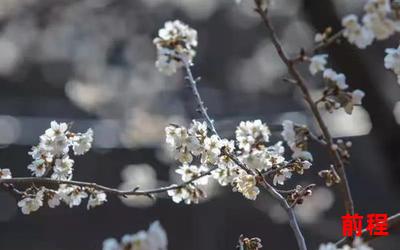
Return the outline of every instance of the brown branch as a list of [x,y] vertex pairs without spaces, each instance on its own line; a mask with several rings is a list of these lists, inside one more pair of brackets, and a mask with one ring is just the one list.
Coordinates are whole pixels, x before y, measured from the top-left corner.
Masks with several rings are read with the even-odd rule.
[[296,68],[293,62],[289,58],[283,48],[276,34],[274,29],[271,24],[266,11],[263,11],[255,0],[257,6],[255,10],[260,16],[264,23],[264,24],[272,39],[273,44],[275,47],[277,52],[281,59],[285,64],[289,72],[295,81],[302,93],[304,98],[308,105],[321,131],[328,150],[334,159],[335,165],[336,170],[341,178],[340,188],[344,202],[346,212],[350,214],[354,214],[354,207],[352,198],[347,178],[344,167],[344,164],[338,152],[332,148],[333,142],[332,137],[317,107],[312,99],[309,91],[306,85],[305,81]]
[[195,177],[189,181],[183,183],[178,185],[173,185],[152,189],[143,190],[139,190],[139,188],[135,188],[130,190],[121,190],[101,185],[95,183],[79,181],[67,180],[57,180],[49,178],[35,177],[19,177],[7,179],[0,179],[0,184],[25,185],[32,185],[42,186],[51,185],[55,185],[59,186],[61,184],[75,185],[75,186],[92,188],[106,193],[124,197],[129,196],[150,196],[150,198],[152,194],[162,193],[167,191],[176,189],[184,187],[203,177],[208,175],[218,167],[214,165],[212,168],[198,176]]
[[[388,218],[388,230],[386,230],[390,233],[397,229],[400,229],[400,213],[398,213]],[[362,230],[362,233],[361,238],[362,238],[364,242],[367,242],[381,237],[383,236],[370,235],[370,233],[368,229],[366,228]],[[351,244],[351,238],[347,237],[345,237],[338,241],[336,244],[337,247],[341,247],[345,245],[346,244]]]

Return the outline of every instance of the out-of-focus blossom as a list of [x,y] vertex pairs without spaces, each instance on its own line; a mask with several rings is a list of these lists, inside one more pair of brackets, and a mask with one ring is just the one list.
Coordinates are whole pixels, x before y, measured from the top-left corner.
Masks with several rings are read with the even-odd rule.
[[321,71],[323,71],[325,70],[325,66],[327,63],[327,59],[328,55],[326,54],[319,54],[321,55],[316,55],[311,58],[310,61],[309,69],[312,75],[314,75]]
[[156,222],[151,223],[148,230],[146,231],[143,230],[131,235],[127,234],[123,236],[120,242],[113,238],[109,238],[103,241],[103,245],[102,250],[123,250],[127,249],[138,250],[167,250],[168,242],[167,235],[164,229],[158,221],[154,221]]
[[344,28],[343,36],[347,38],[350,43],[354,44],[358,47],[362,49],[366,48],[369,45],[373,42],[374,36],[373,32],[369,29],[359,24],[357,16],[356,16],[352,14],[347,16],[342,19],[342,25]]
[[160,29],[158,33],[158,37],[153,40],[153,42],[157,48],[158,58],[156,62],[156,67],[162,72],[168,75],[171,75],[177,71],[177,69],[181,67],[185,64],[191,64],[194,57],[196,53],[194,49],[197,45],[197,31],[191,28],[187,25],[178,20],[166,22],[164,28]]

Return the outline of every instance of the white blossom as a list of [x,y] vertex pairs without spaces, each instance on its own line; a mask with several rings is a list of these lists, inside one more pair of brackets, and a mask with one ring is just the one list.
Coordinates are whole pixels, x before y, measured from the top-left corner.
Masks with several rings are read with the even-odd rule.
[[49,137],[54,137],[60,135],[64,135],[68,128],[68,125],[65,123],[57,123],[56,121],[52,121],[50,124],[50,128],[45,131],[45,135]]
[[354,250],[374,250],[364,242],[362,238],[358,237],[356,237],[353,242],[353,244]]
[[203,138],[207,137],[207,123],[205,122],[199,122],[195,120],[193,120],[189,129],[189,133],[192,135],[196,135]]
[[324,33],[317,33],[314,38],[314,42],[319,43],[323,42],[326,38],[327,35]]
[[275,185],[279,184],[280,185],[284,185],[284,183],[287,179],[291,178],[292,174],[291,171],[286,168],[285,168],[278,170],[273,179],[273,184]]
[[264,147],[263,149],[254,149],[249,152],[244,153],[240,158],[249,168],[254,169],[261,170],[266,169],[271,166],[268,166],[268,158],[269,156],[267,151],[266,151]]
[[[181,177],[182,181],[187,182],[199,177],[203,172],[205,172],[203,167],[198,168],[197,166],[193,165],[184,164],[175,171],[177,173],[181,175]],[[204,176],[194,181],[194,183],[198,184],[199,185],[206,185],[208,182],[208,176]]]
[[220,185],[222,186],[226,186],[231,183],[236,175],[235,176],[235,172],[234,168],[224,167],[220,167],[213,171],[212,172],[212,177],[216,180],[217,180]]
[[352,245],[345,245],[341,248],[337,247],[336,244],[332,243],[328,243],[322,244],[319,246],[319,250],[373,250],[373,248],[372,248],[365,243],[363,241],[360,237],[356,237],[353,242]]
[[325,243],[327,244],[322,244],[319,246],[319,250],[337,250],[338,248],[337,249],[336,244],[332,243]]
[[0,169],[0,179],[8,179],[12,178],[12,175],[10,169],[6,168],[7,169]]
[[147,238],[149,243],[150,249],[155,250],[166,250],[167,248],[168,242],[167,235],[164,229],[161,225],[159,221],[154,221],[156,222],[151,223],[147,232]]
[[190,194],[186,188],[175,188],[177,189],[172,189],[167,191],[167,194],[172,197],[172,200],[176,203],[180,203],[180,202],[189,198]]
[[319,54],[321,55],[316,55],[311,58],[310,61],[309,69],[312,75],[314,75],[319,72],[325,70],[325,66],[327,63],[327,59],[328,55],[326,54]]
[[363,16],[363,22],[368,29],[372,31],[376,39],[381,40],[387,39],[389,37],[395,32],[395,25],[393,21],[383,16],[378,13],[369,13]]
[[283,129],[281,133],[282,136],[287,143],[290,148],[295,147],[296,143],[296,133],[294,129],[294,124],[292,121],[288,120],[284,120],[282,123]]
[[193,136],[189,134],[186,128],[172,125],[166,127],[165,131],[166,133],[166,142],[169,148],[175,159],[179,160],[182,163],[188,163],[192,162],[193,158],[192,154],[197,155],[201,152],[201,146],[199,141],[196,136]]
[[46,167],[45,160],[41,159],[36,159],[38,160],[34,160],[27,168],[30,170],[31,170],[33,176],[39,177],[43,176],[47,169]]
[[257,186],[257,182],[254,175],[248,174],[243,171],[239,176],[234,179],[234,191],[237,191],[241,193],[248,199],[255,200],[260,191],[258,187]]
[[168,242],[167,235],[164,229],[158,221],[154,221],[156,222],[151,223],[147,231],[142,230],[134,234],[127,234],[123,236],[120,242],[113,238],[109,238],[103,241],[103,250],[127,250],[125,249],[134,250],[167,250]]
[[56,159],[55,162],[53,170],[53,174],[51,176],[52,179],[63,180],[69,180],[72,178],[72,174],[74,161],[67,156],[65,156],[61,159]]
[[313,157],[311,153],[312,152],[301,150],[303,149],[298,148],[294,148],[292,156],[292,158],[297,159],[297,158],[309,161],[313,161]]
[[343,107],[347,114],[352,114],[355,105],[361,105],[362,101],[363,97],[364,99],[365,93],[361,90],[357,89],[350,93],[351,97],[351,100],[344,105],[346,106]]
[[352,92],[352,103],[355,105],[360,105],[362,104],[362,100],[365,95],[365,93],[361,90],[357,89]]
[[87,198],[87,193],[79,187],[77,186],[62,186],[60,185],[59,193],[62,198],[63,201],[72,208],[74,206],[78,206],[80,205],[83,198]]
[[44,134],[40,136],[40,141],[37,146],[33,146],[28,154],[32,156],[33,162],[26,167],[33,173],[31,174],[37,177],[41,177],[48,173],[52,173],[51,178],[59,180],[70,180],[72,177],[72,167],[74,162],[68,155],[71,146],[77,156],[86,152],[90,149],[93,138],[93,131],[89,128],[86,133],[73,133],[68,130],[68,125],[65,123],[58,123],[55,121],[50,122],[50,128],[46,129]]
[[43,206],[43,190],[39,190],[34,196],[35,197],[30,196],[26,197],[20,201],[19,201],[17,205],[20,207],[23,214],[29,214],[36,211],[42,206]]
[[362,26],[359,24],[357,16],[356,16],[352,14],[345,16],[342,20],[342,26],[344,27],[343,36],[346,37],[349,42],[356,45],[359,48],[363,49],[365,48],[372,43],[374,38],[374,34],[371,30],[366,27]]
[[270,133],[269,129],[266,124],[262,123],[261,120],[256,120],[252,121],[248,121],[244,122],[244,121],[240,122],[240,123],[235,132],[236,136],[236,140],[237,140],[239,144],[239,148],[244,150],[245,151],[250,151],[251,146],[258,140],[265,141],[263,142],[268,142],[269,140]]
[[179,203],[183,201],[187,204],[195,203],[195,204],[199,203],[200,199],[205,197],[205,193],[200,189],[193,184],[188,184],[183,187],[172,189],[167,191],[167,194],[172,197],[172,199],[175,203]]
[[196,53],[194,49],[197,45],[197,31],[191,28],[187,25],[178,20],[173,21],[169,21],[165,23],[164,28],[160,29],[158,33],[158,37],[153,40],[153,42],[157,48],[158,58],[156,62],[156,66],[160,72],[170,75],[176,72],[178,68],[182,67],[184,63],[191,64],[194,57]]
[[47,162],[52,162],[54,157],[51,153],[52,152],[46,151],[48,150],[44,148],[39,144],[38,146],[34,146],[30,149],[32,150],[28,152],[29,156],[30,154],[32,158],[34,160],[43,160]]
[[210,137],[205,138],[204,143],[204,151],[202,154],[201,162],[204,164],[215,164],[218,160],[219,155],[220,157],[221,152],[222,142],[218,136],[214,135]]
[[289,120],[284,120],[282,123],[283,129],[281,133],[282,136],[285,141],[292,151],[293,153],[291,157],[295,159],[298,158],[306,160],[313,161],[313,157],[312,157],[311,153],[297,146],[297,137],[295,129],[295,126],[293,122]]
[[109,238],[103,241],[102,250],[121,250],[120,245],[116,239],[112,238]]
[[325,69],[323,73],[323,77],[336,85],[339,89],[344,90],[348,88],[348,86],[346,83],[346,78],[344,74],[340,73],[339,74],[337,73],[333,70],[329,68],[327,69]]
[[384,51],[387,53],[387,54],[384,59],[384,65],[386,69],[390,69],[391,70],[397,75],[398,82],[400,85],[400,47],[396,48],[398,49],[389,48]]
[[54,208],[60,205],[61,196],[56,192],[52,192],[47,194],[50,196],[47,201],[48,205],[50,208]]
[[88,129],[84,134],[80,134],[73,137],[73,144],[72,142],[73,150],[75,155],[82,155],[89,151],[92,145],[93,139],[93,131],[92,129]]
[[99,206],[103,204],[107,201],[107,198],[106,193],[105,193],[102,191],[94,191],[90,194],[87,206],[87,209],[93,208],[97,206]]
[[391,12],[392,10],[390,0],[368,0],[368,1],[364,6],[364,10],[368,13],[377,13],[381,15],[385,15]]
[[50,128],[46,130],[44,135],[40,136],[40,140],[41,140],[39,145],[46,151],[52,154],[52,155],[59,156],[66,154],[69,150],[68,145],[69,147],[69,141],[65,133],[67,132],[68,126],[66,123],[60,123],[60,124],[55,121],[50,122],[52,123]]

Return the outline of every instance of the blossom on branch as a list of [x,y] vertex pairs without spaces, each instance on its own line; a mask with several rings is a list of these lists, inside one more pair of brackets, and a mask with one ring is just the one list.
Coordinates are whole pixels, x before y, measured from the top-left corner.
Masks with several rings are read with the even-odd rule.
[[307,128],[304,126],[296,126],[293,122],[289,120],[286,120],[282,122],[283,130],[281,133],[282,136],[292,151],[293,152],[292,157],[293,158],[298,158],[310,161],[314,161],[311,153],[307,150],[308,142],[308,136],[309,132]]
[[355,44],[358,48],[363,49],[367,47],[368,45],[372,44],[374,37],[374,35],[372,31],[366,27],[362,26],[358,21],[358,17],[355,15],[351,14],[347,16],[345,16],[342,20],[342,25],[344,28],[343,36],[347,38],[350,43]]
[[365,95],[363,91],[357,89],[352,92],[348,91],[348,87],[349,87],[346,83],[346,78],[344,74],[339,74],[329,68],[324,71],[323,76],[326,83],[326,87],[323,93],[323,97],[318,101],[323,103],[327,111],[332,112],[337,109],[342,108],[347,112],[345,113],[351,114],[355,106],[362,104],[362,100]]
[[131,235],[127,234],[123,236],[120,242],[113,238],[109,238],[103,241],[103,245],[102,250],[128,250],[126,249],[134,250],[167,250],[168,241],[166,232],[159,222],[160,221],[156,221],[151,223],[147,231],[143,230]]
[[197,38],[197,31],[191,28],[187,25],[178,20],[166,22],[163,28],[158,31],[158,37],[153,40],[153,43],[156,45],[157,49],[158,58],[155,64],[159,71],[164,73],[168,75],[172,75],[176,72],[178,68],[182,67],[186,63],[191,64],[194,57],[196,53],[194,49],[198,45]]
[[317,73],[325,70],[325,66],[327,63],[327,59],[328,55],[326,54],[322,54],[318,55],[315,55],[312,57],[310,59],[309,71],[310,71],[312,75],[318,74]]
[[72,178],[72,168],[74,161],[68,157],[71,146],[75,155],[81,155],[87,152],[91,147],[93,139],[93,132],[90,128],[85,134],[70,132],[67,123],[58,123],[55,121],[50,122],[51,127],[45,131],[45,134],[41,135],[39,145],[33,147],[29,153],[33,159],[32,163],[27,168],[37,177],[41,177],[48,173],[54,172],[51,176],[52,179],[63,180],[68,180]]
[[345,245],[342,247],[337,247],[336,244],[332,243],[321,244],[319,247],[319,250],[374,250],[364,242],[363,241],[360,237],[356,237],[353,242],[352,245]]
[[12,178],[12,175],[10,169],[0,169],[0,179],[8,179]]
[[398,49],[390,48],[386,49],[385,51],[387,55],[385,56],[384,60],[384,64],[385,68],[393,71],[397,76],[397,80],[400,85],[400,47],[396,48]]

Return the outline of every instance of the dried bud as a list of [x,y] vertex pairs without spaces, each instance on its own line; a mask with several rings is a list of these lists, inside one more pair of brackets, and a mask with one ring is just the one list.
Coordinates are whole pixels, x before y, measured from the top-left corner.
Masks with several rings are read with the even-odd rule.
[[300,186],[302,185],[297,185],[294,191],[287,197],[287,201],[293,206],[297,204],[301,205],[304,201],[304,198],[312,195],[312,189],[315,185],[316,184],[312,184],[305,187]]
[[243,250],[258,250],[262,248],[261,239],[256,237],[250,239],[241,235],[240,234],[239,241],[238,249]]
[[310,168],[312,164],[308,161],[304,160],[304,161],[300,159],[296,159],[287,164],[287,166],[290,170],[295,172],[301,175],[303,174],[305,169],[309,169]]
[[333,185],[334,184],[340,183],[341,180],[339,176],[332,166],[330,170],[323,170],[319,172],[319,176],[323,178],[324,179],[327,186],[329,187]]

